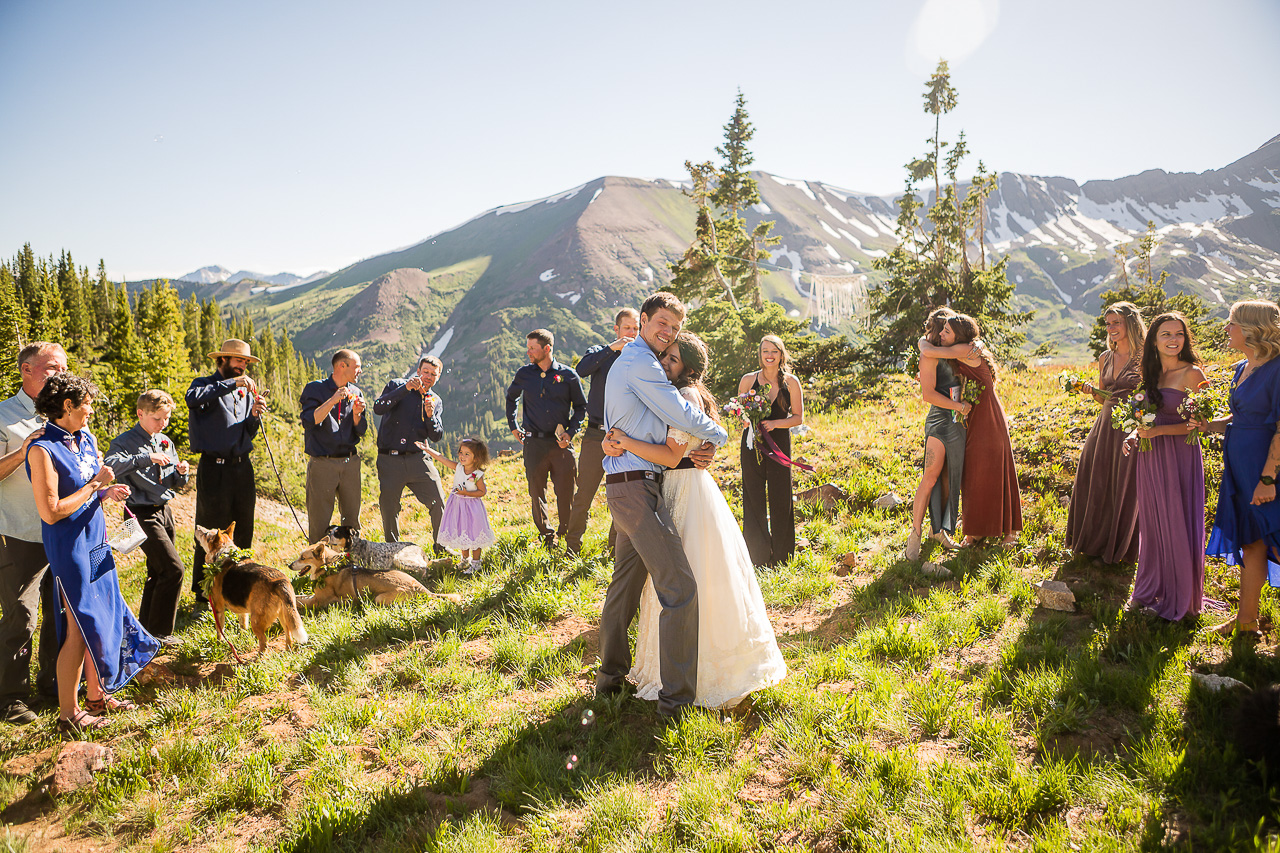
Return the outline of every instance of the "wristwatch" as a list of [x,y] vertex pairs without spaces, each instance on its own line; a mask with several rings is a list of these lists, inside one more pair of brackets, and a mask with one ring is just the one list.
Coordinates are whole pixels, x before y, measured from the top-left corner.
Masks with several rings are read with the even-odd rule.
[[1276,483],[1276,479],[1273,477],[1265,475],[1260,476],[1260,483],[1264,485],[1270,486],[1274,486]]

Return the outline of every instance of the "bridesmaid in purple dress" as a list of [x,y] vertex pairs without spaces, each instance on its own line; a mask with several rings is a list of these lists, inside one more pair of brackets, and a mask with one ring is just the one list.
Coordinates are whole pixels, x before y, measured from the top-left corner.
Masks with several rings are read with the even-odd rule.
[[[1151,439],[1152,449],[1137,453],[1137,492],[1141,522],[1138,566],[1130,606],[1151,608],[1159,617],[1172,621],[1199,614],[1203,600],[1204,558],[1204,482],[1203,463],[1199,441],[1188,444],[1186,438],[1194,429],[1177,410],[1190,389],[1198,389],[1205,381],[1185,318],[1179,312],[1168,312],[1154,319],[1146,338],[1142,357],[1143,381],[1141,391],[1159,407],[1153,427],[1137,430],[1138,437]],[[1131,436],[1126,442],[1126,452],[1137,442]]]
[[[1133,562],[1138,558],[1139,526],[1135,455],[1122,453],[1124,436],[1111,425],[1114,404],[1128,398],[1141,384],[1140,362],[1146,330],[1137,307],[1130,302],[1117,302],[1107,308],[1103,317],[1107,332],[1107,349],[1099,357],[1099,382],[1097,386],[1086,384],[1083,390],[1101,404],[1101,409],[1082,449],[1070,502],[1065,543],[1072,551],[1099,559],[1105,563]],[[1110,397],[1103,396],[1099,390],[1111,393]]]

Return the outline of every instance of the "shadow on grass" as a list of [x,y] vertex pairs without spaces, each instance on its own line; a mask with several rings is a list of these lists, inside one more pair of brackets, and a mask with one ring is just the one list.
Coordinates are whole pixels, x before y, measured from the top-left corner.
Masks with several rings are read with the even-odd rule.
[[580,802],[604,785],[654,774],[664,724],[653,705],[624,695],[599,701],[574,695],[544,718],[511,730],[510,736],[472,770],[445,760],[430,776],[373,795],[357,808],[345,810],[315,810],[315,816],[297,822],[293,837],[279,846],[286,851],[343,850],[422,850],[446,822],[481,812],[495,813],[501,822],[513,823],[522,815],[538,812],[555,802]]

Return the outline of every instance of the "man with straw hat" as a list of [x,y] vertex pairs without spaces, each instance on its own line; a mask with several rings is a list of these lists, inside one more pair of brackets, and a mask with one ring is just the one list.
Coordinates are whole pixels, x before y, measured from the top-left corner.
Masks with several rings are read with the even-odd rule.
[[[251,354],[250,344],[238,339],[227,339],[217,351],[207,354],[215,360],[216,369],[211,375],[194,379],[185,395],[189,411],[189,437],[192,450],[200,454],[196,483],[195,525],[221,530],[235,521],[233,539],[238,548],[248,548],[252,546],[256,503],[254,471],[250,456],[266,403],[255,382],[246,372],[249,365],[261,361]],[[207,609],[208,603],[201,591],[206,553],[197,541],[195,545],[192,587],[196,597],[196,612]]]

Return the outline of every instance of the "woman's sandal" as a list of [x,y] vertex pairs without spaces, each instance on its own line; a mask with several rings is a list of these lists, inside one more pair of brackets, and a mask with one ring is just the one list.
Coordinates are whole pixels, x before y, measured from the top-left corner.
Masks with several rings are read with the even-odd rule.
[[59,718],[57,722],[57,730],[61,733],[76,737],[80,736],[86,731],[95,731],[105,728],[110,725],[108,720],[100,716],[94,716],[85,710],[79,708],[71,718]]
[[1239,623],[1238,619],[1234,618],[1210,629],[1211,632],[1226,638],[1241,637],[1256,639],[1262,637],[1256,620],[1246,626]]
[[930,538],[940,543],[945,550],[952,551],[960,550],[961,546],[953,541],[949,536],[945,530],[940,530],[938,533],[932,534]]
[[89,713],[99,716],[109,713],[135,711],[140,707],[131,701],[118,699],[111,697],[105,696],[95,700],[86,698],[84,704],[85,708]]

